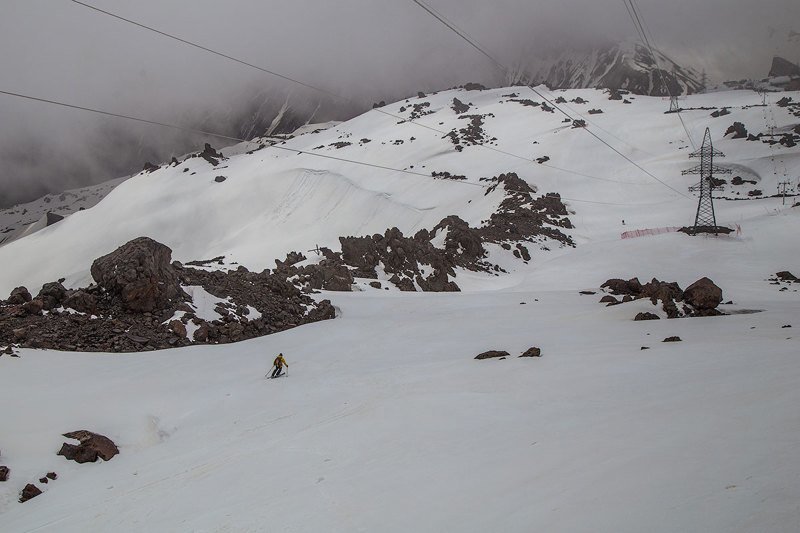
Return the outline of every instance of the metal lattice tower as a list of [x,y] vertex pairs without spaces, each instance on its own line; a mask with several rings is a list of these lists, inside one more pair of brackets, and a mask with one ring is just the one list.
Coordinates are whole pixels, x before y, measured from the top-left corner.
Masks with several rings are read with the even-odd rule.
[[670,96],[670,104],[669,113],[674,113],[679,112],[681,111],[680,106],[677,95],[672,95],[674,96]]
[[714,158],[724,157],[723,153],[713,148],[710,131],[707,127],[701,149],[690,154],[690,158],[700,158],[700,164],[692,168],[683,171],[682,175],[697,174],[701,175],[699,187],[700,196],[694,225],[692,229],[694,234],[699,233],[718,233],[719,229],[716,223],[712,193],[714,185],[713,174],[730,174],[731,170],[714,165]]

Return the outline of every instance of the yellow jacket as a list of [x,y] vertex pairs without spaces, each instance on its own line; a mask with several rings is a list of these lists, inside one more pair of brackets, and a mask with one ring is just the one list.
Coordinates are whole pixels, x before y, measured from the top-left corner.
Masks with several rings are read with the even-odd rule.
[[288,368],[288,364],[281,353],[275,359],[273,365],[281,369],[284,365]]

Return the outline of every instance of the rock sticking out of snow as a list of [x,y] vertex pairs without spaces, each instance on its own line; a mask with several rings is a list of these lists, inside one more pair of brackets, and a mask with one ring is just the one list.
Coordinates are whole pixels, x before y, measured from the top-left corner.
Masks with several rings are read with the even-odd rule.
[[112,440],[105,436],[85,430],[79,430],[63,434],[63,436],[71,439],[75,439],[79,441],[78,446],[64,442],[58,454],[69,460],[73,460],[78,463],[96,462],[98,458],[108,461],[118,454],[119,450]]
[[501,358],[509,356],[509,352],[505,351],[492,350],[484,352],[477,355],[474,359],[479,360],[494,358]]

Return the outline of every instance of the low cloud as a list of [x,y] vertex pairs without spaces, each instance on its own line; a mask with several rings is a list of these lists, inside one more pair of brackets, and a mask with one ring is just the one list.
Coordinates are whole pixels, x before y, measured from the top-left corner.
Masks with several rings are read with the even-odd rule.
[[[163,0],[94,0],[97,6],[347,97],[338,101],[103,15],[68,1],[8,0],[0,22],[0,89],[161,121],[211,129],[227,135],[244,135],[289,98],[293,106],[314,106],[324,101],[326,118],[346,118],[370,107],[373,101],[397,99],[416,92],[436,90],[471,81],[500,84],[504,77],[492,64],[411,1],[317,0],[270,1],[234,0],[227,2]],[[162,160],[201,146],[212,139],[0,95],[0,207],[31,199],[46,192],[103,181],[141,168],[144,160]],[[800,59],[800,39],[790,39],[791,31],[800,31],[800,4],[794,0],[768,0],[755,3],[736,0],[677,0],[662,2],[640,0],[639,7],[658,46],[677,60],[708,71],[715,80],[765,76],[772,54],[777,50],[793,61]],[[520,65],[548,48],[591,45],[595,41],[636,38],[622,2],[615,0],[500,0],[490,3],[480,0],[428,0],[429,4],[465,30],[505,64]]]

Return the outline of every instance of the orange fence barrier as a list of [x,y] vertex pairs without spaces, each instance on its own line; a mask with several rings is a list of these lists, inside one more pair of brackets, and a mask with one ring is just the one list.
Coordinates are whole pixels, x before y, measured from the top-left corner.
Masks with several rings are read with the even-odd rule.
[[676,232],[681,228],[677,227],[665,227],[661,228],[644,229],[627,231],[621,234],[621,239],[627,239],[645,236],[657,235],[667,233]]

